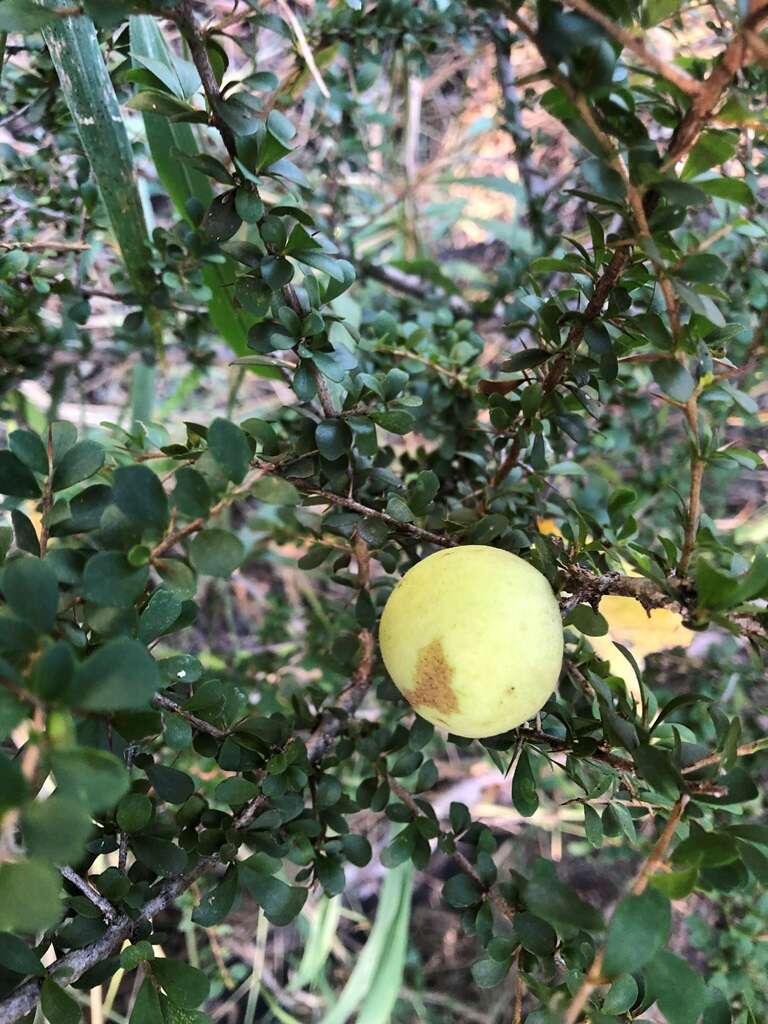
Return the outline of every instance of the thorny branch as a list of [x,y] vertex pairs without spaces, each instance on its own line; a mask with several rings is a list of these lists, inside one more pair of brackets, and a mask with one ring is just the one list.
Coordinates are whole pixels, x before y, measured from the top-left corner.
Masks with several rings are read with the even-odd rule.
[[[696,83],[668,65],[659,66],[658,59],[616,25],[610,23],[585,0],[574,0],[572,6],[586,14],[691,98],[691,104],[672,138],[665,165],[668,169],[685,156],[716,109],[724,93],[745,60],[750,37],[768,16],[768,4],[754,7],[704,83]],[[52,972],[66,982],[74,980],[105,958],[134,931],[137,921],[125,915],[115,916],[114,907],[101,905],[102,900],[87,883],[68,868],[62,868],[63,875],[95,904],[112,924],[97,942],[63,956],[52,967]],[[314,764],[322,758],[365,696],[373,665],[374,649],[373,635],[367,629],[360,633],[361,659],[350,685],[334,706],[343,713],[325,712],[307,745],[308,757]],[[685,611],[685,602],[650,580],[611,573],[597,575],[579,567],[571,567],[567,583],[588,601],[608,592],[634,597],[647,607],[675,607]],[[190,1],[185,0],[170,15],[186,40],[202,80],[214,122],[232,159],[236,156],[235,138],[221,114],[222,98],[205,46],[205,37],[196,24]],[[572,327],[567,340],[567,350],[573,350],[582,338],[586,322],[596,319],[632,256],[632,246],[619,248],[596,285],[580,321]],[[386,513],[294,479],[296,488],[365,516],[380,519],[393,528],[438,546],[454,546],[455,540],[409,523],[400,523]],[[193,869],[178,878],[162,883],[154,896],[141,907],[137,920],[148,920],[172,903],[198,877],[219,866],[217,857],[203,857]],[[689,797],[684,794],[677,802],[657,842],[630,889],[636,896],[644,891],[653,873],[664,861]],[[40,981],[32,979],[0,1003],[0,1024],[9,1024],[36,1007]],[[566,1012],[563,1024],[575,1024],[594,989],[603,983],[601,973],[604,951],[600,951]],[[152,553],[156,560],[206,523],[195,520],[161,540]],[[166,697],[159,696],[155,705],[183,716],[194,726],[210,733],[215,727],[186,713]],[[554,390],[567,369],[567,354],[556,359],[543,384],[546,392]],[[533,730],[520,730],[521,737],[565,752],[564,741]],[[592,755],[626,771],[634,767],[632,762],[602,749]],[[261,807],[259,797],[237,818],[236,827],[245,830]],[[719,762],[723,756],[715,753],[686,768],[686,774]],[[659,199],[652,190],[644,196],[642,208],[646,221]],[[456,858],[460,868],[482,885],[472,864],[458,852]],[[212,511],[212,515],[249,491],[247,487],[224,498]],[[688,512],[690,533],[698,517],[693,486]],[[740,757],[764,748],[763,740],[737,748]],[[678,571],[684,577],[691,554],[686,545]],[[511,910],[499,895],[501,913],[509,917]],[[334,412],[322,402],[326,416]],[[399,782],[393,790],[401,797]]]
[[68,866],[62,866],[58,869],[62,877],[81,892],[101,913],[107,923],[111,924],[117,919],[117,912],[110,902],[102,896],[98,892],[88,881],[84,879]]
[[[642,894],[656,869],[664,862],[670,845],[689,800],[688,795],[682,795],[675,804],[662,832],[631,886],[629,892],[637,897]],[[606,982],[602,977],[602,966],[605,954],[604,946],[597,953],[590,968],[581,985],[574,995],[563,1016],[563,1024],[576,1024],[593,990]]]
[[[197,879],[220,866],[220,860],[214,855],[203,857],[192,869],[177,877],[163,883],[155,894],[139,910],[135,919],[121,914],[97,941],[63,956],[49,967],[50,973],[65,983],[74,982],[92,967],[109,957],[118,946],[131,935],[139,922],[145,920],[149,921],[167,907]],[[334,706],[346,714],[345,719],[329,714],[323,716],[307,745],[309,759],[313,763],[320,761],[326,752],[333,738],[341,732],[348,717],[354,714],[366,693],[374,661],[373,635],[366,629],[360,632],[361,657],[350,686],[337,700]],[[10,1024],[34,1009],[39,1000],[40,980],[32,978],[0,1003],[0,1024]],[[266,797],[256,797],[236,819],[235,828],[244,832],[267,801]]]
[[[457,849],[452,853],[451,857],[463,873],[469,877],[480,889],[486,893],[487,897],[503,917],[512,923],[515,915],[514,909],[493,886],[489,887],[485,884],[472,863]],[[394,777],[387,773],[386,780],[391,790],[410,811],[415,818],[421,817],[424,813],[413,795]]]

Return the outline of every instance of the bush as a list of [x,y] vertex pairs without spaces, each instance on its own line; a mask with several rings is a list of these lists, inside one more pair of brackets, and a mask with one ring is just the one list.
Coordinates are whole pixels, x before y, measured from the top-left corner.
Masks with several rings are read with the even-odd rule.
[[[631,1021],[654,1010],[673,1024],[760,1020],[768,995],[749,964],[763,936],[757,910],[742,927],[728,920],[754,906],[768,870],[760,791],[765,753],[761,656],[768,634],[768,578],[761,478],[765,327],[763,6],[705,26],[694,7],[555,4],[502,12],[452,1],[332,5],[201,11],[192,3],[85,3],[82,9],[7,0],[0,9],[9,141],[0,140],[9,221],[0,257],[6,445],[0,453],[0,554],[0,1022],[14,1022],[40,1007],[52,1024],[78,1021],[83,994],[128,973],[117,992],[131,1023],[210,1020],[205,1011],[227,999],[218,937],[238,905],[275,928],[315,921],[289,987],[288,968],[243,1019],[290,1019],[281,997],[324,977],[340,904],[354,871],[386,869],[374,926],[327,1021],[410,1019],[403,978],[459,1021],[464,1003],[420,980],[407,951],[414,872],[439,872],[444,900],[474,944],[473,984],[480,990],[507,983],[515,1022]],[[421,557],[457,543],[491,545],[521,555],[547,577],[562,608],[567,648],[559,688],[532,723],[480,742],[443,734],[412,710],[388,678],[376,650],[376,626],[393,584]],[[491,46],[503,102],[493,139],[509,137],[516,177],[453,173],[428,121],[445,115],[468,148],[466,68],[488,69]],[[509,856],[500,830],[456,800],[443,807],[449,764],[462,775],[483,758],[509,778],[520,846]],[[474,218],[493,245],[454,253],[463,207],[455,188],[515,201],[518,218]],[[88,423],[70,412],[73,397],[98,405],[101,372],[125,406]],[[549,143],[576,147],[559,185],[546,181]],[[259,32],[283,46],[271,69],[250,63]],[[590,892],[579,862],[613,880]],[[662,60],[668,28],[681,34],[681,52]],[[538,855],[545,821],[555,821],[550,857]],[[427,205],[419,191],[428,172],[441,175]],[[386,178],[404,160],[403,188]]]

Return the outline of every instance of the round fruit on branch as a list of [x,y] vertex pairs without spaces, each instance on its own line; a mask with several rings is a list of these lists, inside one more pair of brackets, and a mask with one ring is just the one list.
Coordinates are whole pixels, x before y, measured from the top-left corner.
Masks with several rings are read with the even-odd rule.
[[559,677],[563,652],[563,631],[558,604],[546,578],[528,563],[510,552],[483,545],[468,545],[433,553],[409,570],[395,588],[385,606],[380,625],[380,644],[385,666],[398,688],[421,716],[459,736],[478,738],[503,733],[536,715],[552,693]]

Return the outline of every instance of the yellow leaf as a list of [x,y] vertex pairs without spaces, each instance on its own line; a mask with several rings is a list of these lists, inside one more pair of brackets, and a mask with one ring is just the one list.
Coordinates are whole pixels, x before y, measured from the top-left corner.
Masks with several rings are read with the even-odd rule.
[[609,629],[608,634],[602,637],[590,637],[589,641],[598,657],[608,662],[612,673],[623,680],[629,694],[639,700],[640,695],[636,677],[630,662],[614,644],[619,643],[628,648],[641,670],[648,655],[676,647],[688,648],[695,634],[683,625],[681,615],[667,609],[653,609],[649,614],[635,598],[609,595],[602,598],[598,609],[608,623]]

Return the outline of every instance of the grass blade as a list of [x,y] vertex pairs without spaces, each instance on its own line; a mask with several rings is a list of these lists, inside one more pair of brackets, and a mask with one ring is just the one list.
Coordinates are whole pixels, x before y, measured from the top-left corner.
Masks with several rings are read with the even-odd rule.
[[408,873],[401,890],[400,902],[396,917],[391,930],[386,955],[380,960],[362,1009],[357,1018],[357,1024],[387,1024],[391,1017],[402,985],[407,954],[413,877],[412,868]]
[[[368,999],[374,990],[378,993],[377,1012],[385,1010],[388,995],[383,990],[384,981],[379,979],[383,970],[388,976],[388,984],[394,987],[394,993],[390,993],[392,1007],[399,991],[405,957],[404,948],[407,944],[407,932],[413,876],[413,867],[409,862],[388,872],[382,886],[376,918],[369,937],[345,986],[338,1001],[323,1018],[321,1024],[344,1024],[365,1000],[366,1006],[362,1013],[369,1014]],[[396,970],[389,972],[387,966],[390,957],[394,958]],[[372,1015],[368,1023],[389,1019]],[[403,948],[402,956],[395,956],[397,948]]]
[[43,28],[43,34],[61,85],[62,91],[96,182],[114,235],[133,286],[141,299],[145,300],[154,281],[148,266],[148,234],[136,181],[132,153],[118,101],[99,44],[95,28],[90,18],[81,15],[76,17],[61,17]]
[[318,901],[315,914],[310,921],[305,946],[300,964],[288,987],[288,991],[295,991],[313,983],[326,965],[336,933],[341,913],[341,897],[328,898],[324,896]]

